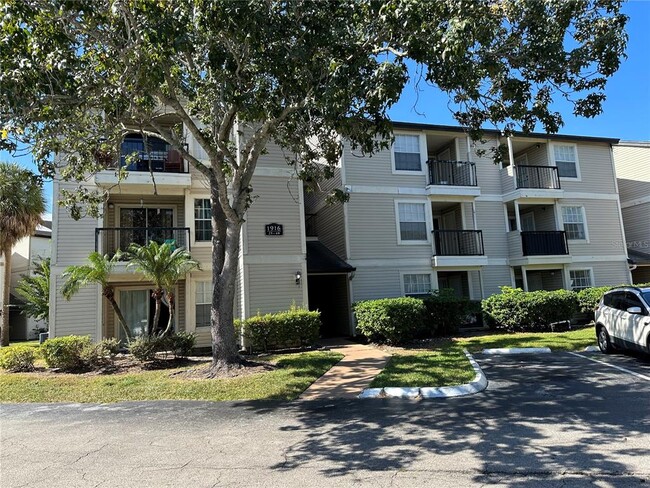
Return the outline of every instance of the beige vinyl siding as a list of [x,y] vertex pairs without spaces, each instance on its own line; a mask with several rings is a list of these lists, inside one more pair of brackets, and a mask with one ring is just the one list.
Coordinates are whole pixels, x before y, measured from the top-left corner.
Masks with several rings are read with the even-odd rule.
[[642,145],[627,144],[623,143],[618,145],[613,146],[613,152],[619,188],[620,198],[622,203],[633,201],[638,199],[650,197],[650,143]]
[[[299,197],[299,181],[276,177],[258,177],[254,178],[252,183],[253,189],[254,201],[246,216],[247,254],[280,254],[284,255],[297,254],[302,254],[301,204]],[[284,236],[265,236],[265,224],[276,223],[284,225]]]
[[631,249],[636,249],[642,252],[650,253],[650,202],[642,204],[628,207],[622,209],[626,240]]
[[[358,267],[352,282],[352,302],[382,298],[402,296],[402,292],[400,280],[400,269],[395,267]],[[425,270],[417,269],[413,273],[432,273],[431,268]]]
[[515,159],[525,154],[528,160],[527,165],[536,166],[547,166],[551,165],[548,159],[548,152],[546,144],[540,144],[539,148],[535,145],[517,153],[514,155]]
[[500,293],[500,286],[512,286],[512,281],[510,267],[503,265],[488,265],[481,272],[483,276],[484,297],[487,297],[493,294]]
[[[52,239],[57,241],[56,250],[56,255],[53,260],[53,265],[64,266],[83,263],[89,254],[95,250],[95,229],[99,227],[96,219],[89,217],[84,217],[79,220],[73,220],[68,209],[64,207],[58,207],[58,218],[53,224],[53,230]],[[54,199],[57,200],[59,196],[55,195]]]
[[306,305],[303,301],[303,292],[302,287],[306,286],[307,280],[303,275],[302,285],[295,285],[295,273],[302,267],[298,264],[249,264],[246,271],[248,275],[248,294],[250,315],[269,313],[286,310],[294,303],[298,306]]
[[570,268],[573,269],[580,269],[593,268],[593,274],[594,286],[613,286],[630,282],[629,267],[626,261],[609,261],[607,262],[573,263]]
[[[498,146],[498,142],[495,137],[486,135],[485,142],[476,141],[471,144],[471,155],[472,161],[476,164],[477,180],[482,195],[495,194],[502,194],[501,176],[499,166],[494,163],[492,150]],[[482,155],[478,155],[476,150],[482,150],[486,152]],[[459,140],[464,143],[465,138]],[[466,144],[461,144],[465,147]]]
[[616,187],[613,164],[610,151],[610,147],[608,144],[586,143],[577,143],[578,162],[581,176],[581,182],[570,178],[560,178],[562,189],[567,192],[585,192],[601,194],[616,194]]
[[494,258],[506,258],[508,255],[507,236],[505,226],[505,218],[502,202],[480,201],[476,201],[477,222],[478,230],[482,230],[483,234],[485,255]]
[[[383,186],[424,188],[427,184],[426,170],[422,174],[393,174],[391,158],[391,149],[385,149],[380,151],[371,157],[362,155],[360,149],[352,150],[349,143],[344,143],[344,167],[347,185]],[[424,170],[426,169],[426,164],[422,160],[422,166]],[[413,132],[413,136],[420,133]]]
[[416,203],[424,203],[428,202],[423,197],[417,198],[384,194],[372,194],[352,193],[348,204],[348,228],[350,232],[350,259],[386,259],[409,258],[432,258],[432,245],[429,241],[421,244],[412,244],[398,245],[397,226],[395,211],[395,201],[412,201]]
[[557,230],[557,223],[553,205],[536,205],[525,211],[521,211],[521,215],[532,210],[534,217],[536,231],[553,231]]
[[309,191],[305,190],[305,214],[316,214],[316,230],[320,241],[331,250],[343,259],[347,258],[346,253],[345,236],[344,207],[344,203],[334,203],[330,204],[326,203],[326,197],[332,189],[342,188],[342,184],[340,168],[335,168],[335,174],[332,178],[319,182],[320,191]]
[[620,248],[619,243],[624,240],[621,231],[617,202],[613,200],[573,200],[561,199],[560,206],[580,206],[584,207],[589,242],[577,241],[569,241],[569,251],[572,256],[594,256],[603,255],[626,254]]
[[192,191],[204,192],[209,195],[210,189],[209,182],[205,176],[197,169],[190,164],[189,169],[191,177],[191,187]]
[[[101,339],[97,337],[97,324],[98,320],[97,313],[98,307],[102,305],[98,303],[98,294],[99,290],[97,285],[89,285],[81,288],[69,301],[64,298],[60,292],[55,293],[55,330],[54,335],[57,337],[69,335],[89,335],[93,341]],[[53,275],[53,280],[57,291],[61,289],[65,280],[61,275]]]

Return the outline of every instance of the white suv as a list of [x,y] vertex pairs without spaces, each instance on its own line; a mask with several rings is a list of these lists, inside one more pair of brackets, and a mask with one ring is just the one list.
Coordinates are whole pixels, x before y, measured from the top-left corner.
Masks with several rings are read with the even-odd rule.
[[596,332],[599,348],[604,353],[611,353],[614,346],[650,353],[650,288],[640,288],[631,286],[616,288],[605,293],[601,299],[595,312]]

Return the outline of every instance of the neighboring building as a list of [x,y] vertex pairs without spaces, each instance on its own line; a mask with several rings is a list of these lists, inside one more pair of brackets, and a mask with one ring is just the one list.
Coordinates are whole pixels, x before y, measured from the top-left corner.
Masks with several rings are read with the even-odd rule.
[[650,283],[650,142],[622,141],[613,146],[613,154],[617,175],[626,241],[629,256],[633,262],[632,278],[634,283]]
[[[485,141],[477,145],[472,143],[462,128],[408,123],[395,123],[395,142],[392,147],[371,157],[364,157],[346,146],[334,181],[321,186],[343,186],[351,197],[346,205],[327,206],[322,199],[308,197],[306,212],[313,219],[312,234],[355,269],[353,279],[348,282],[348,303],[372,298],[424,294],[436,288],[453,288],[459,294],[476,300],[499,292],[500,285],[516,286],[528,290],[578,289],[583,287],[624,283],[630,280],[626,250],[614,244],[624,240],[611,148],[617,139],[575,136],[532,134],[503,138],[495,131],[485,131]],[[491,151],[502,144],[509,149],[507,160],[501,167],[494,164]],[[333,285],[329,287],[331,306],[345,298]]]
[[[260,160],[253,182],[255,200],[247,215],[242,235],[236,314],[240,318],[286,309],[293,304],[321,310],[324,324],[322,335],[354,335],[352,303],[367,299],[427,293],[432,289],[450,288],[475,300],[498,292],[501,285],[517,286],[528,290],[572,288],[628,282],[630,278],[626,250],[611,244],[624,241],[611,147],[617,139],[535,134],[502,139],[496,131],[486,131],[484,142],[474,145],[461,127],[395,123],[395,145],[369,158],[345,146],[334,179],[302,185],[286,162],[281,148],[272,145]],[[210,271],[210,228],[207,184],[204,178],[159,140],[154,151],[142,152],[142,161],[131,164],[129,177],[117,186],[114,170],[100,172],[93,184],[110,192],[101,219],[72,220],[66,209],[55,208],[52,265],[51,335],[88,334],[95,338],[120,335],[112,312],[96,286],[85,287],[69,302],[57,293],[63,283],[62,272],[70,264],[81,264],[93,249],[109,254],[131,243],[157,239],[188,247],[202,267],[177,285],[177,329],[197,332],[199,346],[209,346]],[[113,278],[119,304],[135,331],[153,315],[149,284],[130,271],[120,267]],[[324,193],[334,188],[344,188],[351,198],[347,204],[326,204]],[[490,151],[505,143],[510,157],[501,167],[494,165]],[[141,150],[142,142],[135,134],[124,141],[124,154]],[[158,194],[154,196],[146,158],[151,156]],[[197,143],[188,136],[189,150],[200,159],[205,157]],[[54,199],[65,184],[54,182]]]
[[[38,331],[47,331],[48,327],[47,323],[27,317],[21,312],[22,299],[16,292],[16,288],[23,275],[30,275],[34,268],[34,262],[39,258],[50,258],[51,248],[52,223],[49,219],[42,222],[31,236],[21,239],[13,248],[11,268],[10,303],[10,341],[16,341],[34,339],[38,337]],[[4,266],[4,258],[0,256],[0,291],[4,287],[4,274],[1,270]]]

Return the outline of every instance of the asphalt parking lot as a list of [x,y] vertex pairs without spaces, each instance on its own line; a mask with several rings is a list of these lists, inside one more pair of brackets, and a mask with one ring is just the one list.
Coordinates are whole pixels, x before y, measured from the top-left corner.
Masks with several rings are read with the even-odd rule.
[[561,353],[518,356],[475,356],[491,382],[483,393],[465,397],[431,400],[374,399],[337,401],[257,402],[144,402],[103,405],[3,405],[1,409],[0,486],[5,487],[110,487],[325,486],[501,486],[505,487],[562,486],[647,486],[650,481],[650,384],[649,359],[625,355],[575,354]]

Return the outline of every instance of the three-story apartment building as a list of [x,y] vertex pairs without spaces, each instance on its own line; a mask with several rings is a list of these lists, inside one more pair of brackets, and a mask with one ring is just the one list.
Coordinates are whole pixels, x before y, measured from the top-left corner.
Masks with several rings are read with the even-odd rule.
[[634,283],[650,283],[650,141],[622,141],[613,146],[613,152],[617,175],[625,234],[627,242],[622,242],[621,246],[627,246],[629,256],[634,264],[632,275]]
[[[317,198],[307,198],[306,213],[315,219],[318,239],[354,268],[354,277],[347,285],[348,302],[384,297],[425,294],[437,288],[453,288],[459,294],[476,300],[498,292],[501,285],[515,286],[528,290],[578,289],[583,287],[628,282],[630,277],[625,249],[615,245],[624,238],[611,147],[617,139],[575,136],[532,134],[502,138],[497,131],[486,131],[482,143],[473,143],[462,128],[408,123],[395,123],[395,141],[391,148],[369,157],[353,152],[347,144],[332,185],[341,185],[350,195],[348,204],[329,207]],[[502,165],[495,166],[491,150],[503,144],[508,147],[508,156]]]
[[[532,134],[505,138],[495,131],[486,131],[483,142],[473,143],[461,127],[395,123],[394,145],[370,157],[355,152],[346,143],[334,177],[319,184],[299,182],[280,148],[272,144],[261,158],[253,182],[255,200],[247,215],[242,234],[236,313],[240,318],[285,309],[293,304],[321,310],[324,324],[323,335],[354,335],[352,304],[358,300],[429,293],[432,289],[451,288],[461,295],[477,300],[497,292],[503,284],[533,290],[583,287],[628,282],[630,278],[626,249],[614,244],[625,241],[611,149],[616,139],[575,136]],[[113,169],[98,173],[91,184],[109,192],[102,218],[74,221],[64,207],[54,210],[50,334],[87,334],[94,338],[120,335],[114,315],[98,287],[86,286],[69,302],[59,294],[66,266],[83,263],[93,249],[109,255],[133,242],[143,244],[152,239],[187,247],[202,266],[177,285],[177,330],[195,331],[199,346],[209,346],[210,271],[211,233],[208,182],[162,140],[150,140],[147,152],[136,132],[124,140],[121,160],[113,162],[130,170],[128,178],[118,184]],[[120,306],[135,334],[154,316],[150,282],[120,264],[111,277]],[[343,188],[350,196],[347,204],[327,204],[323,195],[332,188]],[[508,151],[503,165],[494,165],[491,150],[504,144]],[[201,160],[207,157],[188,133],[189,150]],[[55,200],[64,183],[54,183]],[[140,156],[133,161],[123,156],[134,152]],[[157,192],[154,196],[150,168],[153,172]]]

